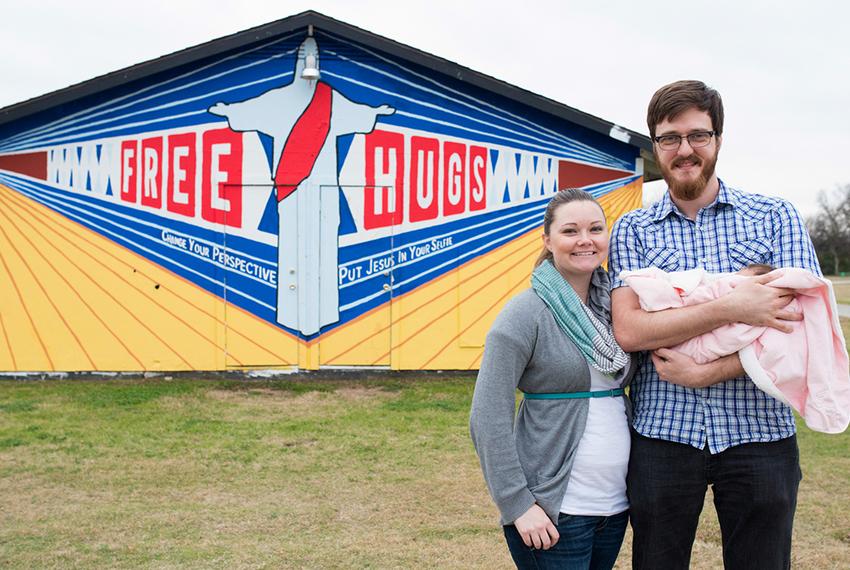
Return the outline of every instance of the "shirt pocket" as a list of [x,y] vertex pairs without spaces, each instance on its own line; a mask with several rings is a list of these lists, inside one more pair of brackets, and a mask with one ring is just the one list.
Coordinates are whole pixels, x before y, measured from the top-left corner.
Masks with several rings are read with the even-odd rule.
[[770,264],[772,260],[772,250],[771,245],[766,239],[753,239],[738,242],[730,245],[728,252],[734,270],[745,267],[750,264]]
[[681,260],[681,252],[673,248],[647,248],[645,255],[647,266],[654,266],[668,272],[680,270]]

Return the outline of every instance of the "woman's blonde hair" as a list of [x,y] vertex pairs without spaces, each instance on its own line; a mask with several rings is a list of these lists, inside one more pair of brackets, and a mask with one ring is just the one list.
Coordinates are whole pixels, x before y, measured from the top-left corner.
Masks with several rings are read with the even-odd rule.
[[[549,235],[556,211],[562,206],[569,203],[576,202],[587,201],[595,203],[600,209],[605,217],[604,210],[597,200],[590,194],[584,190],[572,188],[567,188],[560,191],[552,197],[547,206],[544,214],[543,225],[544,234]],[[541,252],[534,264],[534,268],[536,268],[545,261],[553,258],[552,252],[548,250],[544,244]]]

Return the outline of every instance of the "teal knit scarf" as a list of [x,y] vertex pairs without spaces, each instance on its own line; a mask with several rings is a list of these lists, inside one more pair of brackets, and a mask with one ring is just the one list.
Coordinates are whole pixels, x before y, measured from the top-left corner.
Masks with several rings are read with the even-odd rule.
[[590,365],[601,372],[608,374],[616,373],[627,364],[629,357],[616,342],[609,324],[601,322],[582,301],[569,284],[548,259],[535,269],[532,275],[532,288],[550,309],[561,330],[574,342]]

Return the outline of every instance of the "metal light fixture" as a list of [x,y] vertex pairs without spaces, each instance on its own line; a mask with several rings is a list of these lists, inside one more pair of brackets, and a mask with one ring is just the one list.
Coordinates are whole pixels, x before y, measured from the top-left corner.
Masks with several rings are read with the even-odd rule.
[[305,66],[301,75],[302,79],[309,80],[318,80],[320,77],[320,73],[318,67],[318,63],[316,55],[312,54],[307,54],[305,57]]
[[[305,41],[304,67],[301,74],[301,78],[310,81],[314,81],[320,79],[320,73],[318,67],[318,50],[314,41],[307,43]],[[313,25],[308,25],[308,37],[312,39],[313,33]]]

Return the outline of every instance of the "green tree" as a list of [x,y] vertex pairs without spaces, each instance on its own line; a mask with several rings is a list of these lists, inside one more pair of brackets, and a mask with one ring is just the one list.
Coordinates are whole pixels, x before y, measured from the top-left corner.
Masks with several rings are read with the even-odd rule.
[[805,221],[816,250],[822,268],[826,273],[838,274],[842,271],[850,271],[850,184],[836,187],[832,192],[820,191],[817,199],[819,208],[818,212]]

